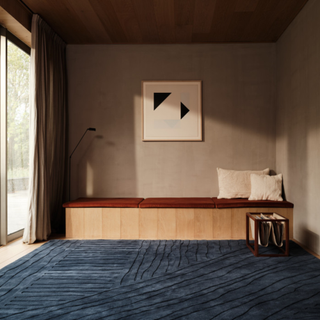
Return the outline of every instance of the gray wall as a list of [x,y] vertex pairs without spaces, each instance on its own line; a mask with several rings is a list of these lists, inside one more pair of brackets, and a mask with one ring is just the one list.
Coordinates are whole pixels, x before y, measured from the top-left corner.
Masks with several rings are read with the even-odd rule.
[[319,238],[320,232],[320,0],[310,0],[277,43],[277,115],[276,170],[284,174],[284,183],[287,197],[295,203],[294,215],[294,237],[314,251],[320,254],[320,242]]
[[[79,46],[69,45],[67,49],[69,88],[70,132],[70,152],[86,128],[91,126],[97,128],[97,132],[88,132],[72,159],[72,199],[80,196],[121,197],[139,196],[143,197],[180,196],[217,196],[218,186],[216,167],[235,169],[254,169],[275,168],[275,44],[236,44],[232,45],[106,45]],[[141,142],[141,80],[190,80],[199,79],[203,81],[203,100],[204,142]]]

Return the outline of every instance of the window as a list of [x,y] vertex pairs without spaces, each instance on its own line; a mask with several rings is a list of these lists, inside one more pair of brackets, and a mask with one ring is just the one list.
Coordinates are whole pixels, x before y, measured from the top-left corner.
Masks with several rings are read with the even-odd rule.
[[1,71],[1,149],[1,215],[1,244],[21,236],[26,220],[26,215],[28,211],[29,162],[29,124],[30,120],[29,103],[30,50],[31,49],[4,29],[1,29],[1,63],[0,67]]

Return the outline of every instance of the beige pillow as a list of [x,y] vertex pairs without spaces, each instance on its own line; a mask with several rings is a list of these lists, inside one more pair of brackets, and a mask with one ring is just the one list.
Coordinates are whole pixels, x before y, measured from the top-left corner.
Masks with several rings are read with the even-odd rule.
[[251,187],[250,174],[265,175],[269,175],[269,168],[261,171],[242,171],[228,170],[217,168],[218,176],[219,188],[219,192],[218,199],[224,198],[228,199],[235,198],[248,198],[251,193]]
[[283,201],[282,194],[282,173],[275,176],[264,176],[253,174],[251,174],[251,194],[248,200],[264,200]]

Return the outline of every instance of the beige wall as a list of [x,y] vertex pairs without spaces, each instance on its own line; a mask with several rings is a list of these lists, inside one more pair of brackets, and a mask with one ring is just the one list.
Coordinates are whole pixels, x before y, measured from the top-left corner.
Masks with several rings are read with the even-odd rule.
[[[97,133],[89,132],[74,155],[72,162],[72,198],[83,196],[112,197],[122,197],[139,196],[143,197],[180,196],[217,196],[218,186],[216,167],[235,169],[262,169],[269,167],[275,170],[275,44],[236,44],[232,45],[100,45],[84,46],[68,45],[67,50],[69,90],[70,132],[70,152],[87,127],[97,127]],[[204,142],[141,142],[141,80],[155,80],[190,80],[199,79],[203,81],[203,100]]]
[[294,237],[319,254],[320,250],[320,242],[319,238],[320,232],[320,18],[320,0],[310,0],[277,43],[277,116],[276,169],[284,174],[284,183],[287,197],[295,203],[294,214]]

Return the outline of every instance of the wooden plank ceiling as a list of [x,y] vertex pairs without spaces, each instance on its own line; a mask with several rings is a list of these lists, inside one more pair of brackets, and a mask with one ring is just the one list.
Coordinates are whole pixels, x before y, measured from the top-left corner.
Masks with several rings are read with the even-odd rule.
[[297,15],[308,0],[53,0],[22,0],[33,12],[41,15],[68,44],[124,44],[191,43],[264,42],[276,42],[281,35]]

